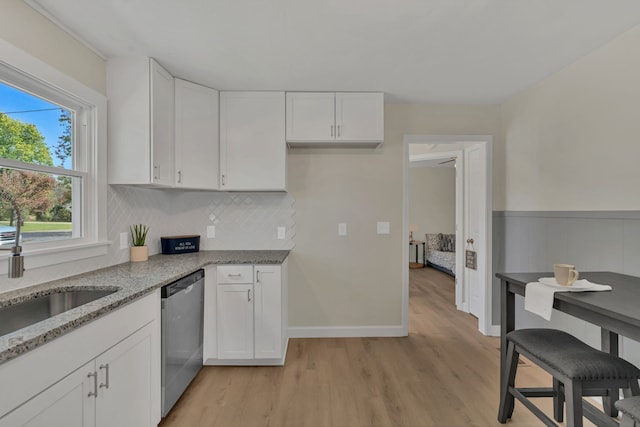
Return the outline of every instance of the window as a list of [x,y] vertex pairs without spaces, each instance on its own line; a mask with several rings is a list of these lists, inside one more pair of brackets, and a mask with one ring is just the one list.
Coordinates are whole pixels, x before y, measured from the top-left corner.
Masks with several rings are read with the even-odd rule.
[[[23,217],[21,238],[27,269],[106,254],[107,249],[106,234],[106,98],[98,93],[14,47],[0,42],[0,141],[0,192],[7,193],[16,200]],[[9,203],[0,200],[0,250],[15,244],[15,215]],[[0,251],[0,257],[5,257],[8,251]],[[0,275],[4,270],[4,263],[0,263]]]
[[[0,81],[0,191],[14,199],[22,214],[22,244],[78,238],[82,238],[82,189],[86,176],[74,154],[83,142],[78,122],[82,123],[85,113],[82,106],[52,102],[21,89],[5,81]],[[16,214],[8,202],[0,203],[0,224],[9,233],[15,226]],[[6,246],[16,242],[12,241],[0,242]]]

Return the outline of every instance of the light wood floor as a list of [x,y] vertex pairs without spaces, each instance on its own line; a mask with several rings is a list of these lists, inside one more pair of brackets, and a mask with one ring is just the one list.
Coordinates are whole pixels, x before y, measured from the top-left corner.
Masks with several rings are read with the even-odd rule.
[[[160,425],[164,427],[248,427],[259,426],[290,427],[447,426],[499,426],[497,419],[499,380],[499,342],[497,338],[486,337],[478,332],[476,319],[455,309],[453,280],[448,276],[430,268],[410,270],[410,319],[409,336],[400,338],[312,339],[291,339],[285,367],[204,367],[178,403]],[[536,367],[528,364],[518,369],[518,382],[532,386],[550,386],[550,378]],[[543,424],[517,402],[514,415],[508,426],[539,426]],[[540,404],[550,414],[550,404]]]

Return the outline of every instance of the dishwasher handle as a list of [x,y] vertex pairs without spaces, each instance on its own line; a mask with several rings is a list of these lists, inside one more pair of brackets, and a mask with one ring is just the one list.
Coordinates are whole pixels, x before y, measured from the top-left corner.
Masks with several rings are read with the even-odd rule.
[[204,278],[204,271],[205,270],[201,269],[177,281],[167,285],[162,288],[162,299],[170,298],[170,297],[176,294],[184,291],[188,292],[193,289],[193,285]]

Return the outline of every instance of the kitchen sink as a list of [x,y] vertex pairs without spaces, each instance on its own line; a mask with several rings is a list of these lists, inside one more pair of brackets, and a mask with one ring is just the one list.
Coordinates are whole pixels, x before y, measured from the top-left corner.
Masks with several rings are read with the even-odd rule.
[[116,292],[118,289],[110,288],[112,289],[81,289],[65,291],[55,291],[51,294],[39,296],[28,300],[4,307],[0,309],[0,336],[7,334],[49,318],[59,314]]

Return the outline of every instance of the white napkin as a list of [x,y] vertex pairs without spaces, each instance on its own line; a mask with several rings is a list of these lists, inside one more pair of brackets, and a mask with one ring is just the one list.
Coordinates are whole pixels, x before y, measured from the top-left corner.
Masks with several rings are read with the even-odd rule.
[[542,317],[546,320],[550,320],[552,311],[555,292],[573,292],[596,291],[608,291],[612,289],[611,286],[592,283],[585,279],[578,280],[570,286],[563,286],[556,283],[555,278],[540,278],[538,282],[532,282],[527,284],[525,288],[525,309]]

